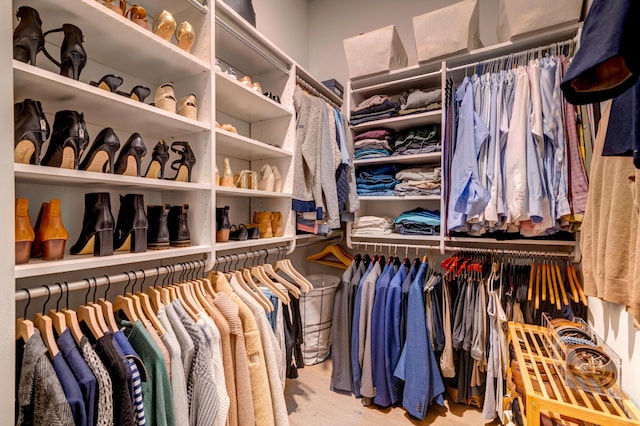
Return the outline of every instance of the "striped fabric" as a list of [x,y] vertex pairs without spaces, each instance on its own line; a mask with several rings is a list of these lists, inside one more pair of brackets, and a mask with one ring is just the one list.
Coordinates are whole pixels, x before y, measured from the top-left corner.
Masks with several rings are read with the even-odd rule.
[[133,384],[134,410],[136,422],[137,426],[145,426],[146,424],[144,409],[142,390],[140,373],[137,366],[133,360],[128,359],[130,368],[132,373]]

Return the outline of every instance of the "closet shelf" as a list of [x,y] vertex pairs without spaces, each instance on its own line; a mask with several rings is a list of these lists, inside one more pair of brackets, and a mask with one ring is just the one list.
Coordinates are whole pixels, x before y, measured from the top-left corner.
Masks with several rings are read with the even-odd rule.
[[368,242],[388,242],[395,241],[399,243],[410,241],[414,242],[417,241],[425,243],[427,245],[436,245],[440,243],[441,237],[440,235],[404,235],[396,233],[389,234],[374,234],[363,236],[365,235],[355,235],[351,234],[351,240],[357,243],[359,239]]
[[292,242],[295,238],[295,236],[284,236],[282,237],[278,237],[254,239],[250,239],[242,241],[232,241],[221,243],[215,243],[215,249],[216,253],[225,251],[242,249],[245,250],[250,250],[256,247],[261,247],[269,245],[285,243]]
[[360,97],[365,98],[378,94],[399,93],[406,90],[417,88],[425,90],[434,89],[440,89],[442,86],[442,72],[439,70],[433,72],[423,73],[405,78],[361,87],[352,90],[352,94]]
[[292,111],[263,95],[221,72],[217,71],[215,72],[216,82],[215,80],[216,92],[216,109],[224,113],[248,122],[254,122],[283,117],[291,117]]
[[216,141],[216,153],[220,155],[242,159],[250,161],[292,157],[292,153],[279,147],[273,146],[260,141],[224,130],[217,128],[215,129]]
[[[89,255],[75,255],[65,254],[64,260],[56,261],[47,261],[35,259],[31,259],[29,263],[15,266],[15,278],[24,278],[37,276],[98,268],[151,261],[161,261],[166,259],[203,254],[207,254],[211,253],[211,247],[206,245],[201,245],[182,248],[170,248],[166,250],[152,250],[142,253],[116,252],[111,256],[100,257]],[[68,247],[74,241],[67,241]]]
[[[44,0],[30,0],[29,5],[38,11],[44,22],[46,29],[61,27],[63,23],[71,23],[82,29],[85,40],[84,47],[90,60],[95,60],[109,67],[113,67],[126,74],[143,77],[159,85],[168,81],[175,81],[201,75],[211,70],[210,60],[204,60],[182,50],[172,43],[167,42],[151,32],[110,10],[95,0],[56,1]],[[38,60],[46,61],[45,55],[40,55]],[[101,76],[88,76],[95,80]],[[58,50],[48,46],[51,52]],[[82,76],[87,77],[86,72]]]
[[216,186],[215,188],[216,194],[229,197],[244,197],[267,198],[291,198],[293,194],[289,193],[276,192],[259,190],[255,190],[239,188]]
[[60,110],[71,109],[84,113],[86,122],[106,127],[112,127],[117,130],[129,132],[140,132],[146,137],[152,137],[156,139],[166,139],[182,137],[211,130],[210,124],[198,121],[113,93],[98,88],[13,59],[14,79],[14,96],[17,102],[29,98],[41,101],[45,112],[52,114]]
[[106,173],[100,173],[81,170],[75,170],[35,165],[14,163],[14,171],[16,182],[21,183],[32,183],[48,185],[59,185],[79,187],[94,191],[100,188],[134,188],[138,190],[145,190],[196,191],[211,191],[211,185],[206,183],[178,182],[170,180],[156,179],[148,179],[143,177],[125,176]]
[[385,157],[374,158],[358,159],[354,160],[354,165],[359,166],[365,166],[383,164],[423,164],[440,163],[442,152],[433,152],[422,154],[404,155]]
[[422,113],[403,116],[398,116],[380,120],[371,121],[356,125],[351,127],[352,130],[358,133],[377,128],[384,128],[398,131],[423,125],[441,123],[442,110],[435,110]]
[[390,201],[441,201],[441,195],[428,195],[426,196],[360,196],[358,197],[360,201],[383,201],[381,202]]

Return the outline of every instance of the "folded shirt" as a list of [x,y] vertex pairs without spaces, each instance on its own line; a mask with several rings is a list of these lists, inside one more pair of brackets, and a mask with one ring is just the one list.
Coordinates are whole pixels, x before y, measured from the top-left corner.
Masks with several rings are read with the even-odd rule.
[[376,113],[368,114],[357,116],[352,117],[350,121],[351,125],[355,125],[371,121],[380,120],[394,116],[396,113],[396,109],[390,109],[385,111]]
[[417,167],[405,169],[400,171],[396,173],[395,178],[399,180],[406,181],[423,181],[440,180],[441,176],[441,167],[437,166],[431,166],[429,167]]
[[397,110],[401,107],[398,103],[388,99],[385,99],[382,103],[375,105],[356,111],[352,111],[351,118],[380,112],[385,111],[390,109]]
[[440,102],[434,102],[425,107],[415,108],[405,109],[401,109],[398,113],[400,116],[405,115],[414,114],[431,111],[433,110],[437,110],[442,108],[442,103]]
[[430,104],[437,101],[441,101],[442,94],[441,89],[437,89],[429,91],[424,91],[420,89],[413,89],[406,94],[401,95],[401,109],[408,109],[425,107]]
[[398,134],[392,144],[393,148],[397,150],[399,148],[412,143],[418,143],[422,145],[429,144],[440,144],[440,124],[434,124],[408,129],[403,131]]
[[359,134],[354,137],[354,142],[356,142],[365,139],[385,139],[388,137],[392,136],[392,132],[386,129],[373,129],[375,130],[370,130]]
[[352,228],[352,236],[363,236],[381,234],[391,234],[393,231],[393,220],[387,217],[369,216],[363,216],[354,221]]
[[440,226],[440,211],[432,211],[419,207],[415,208],[415,209],[408,211],[402,213],[394,219],[394,224],[406,223],[414,223],[433,226]]
[[435,226],[413,223],[402,223],[396,224],[394,226],[395,231],[403,235],[434,235],[439,233],[439,226]]
[[397,196],[433,196],[440,195],[441,189],[441,182],[429,182],[423,181],[421,182],[411,181],[408,182],[403,182],[399,184],[394,187],[394,194]]
[[359,103],[353,110],[352,108],[352,113],[361,111],[372,106],[382,104],[386,100],[390,100],[392,97],[385,95],[374,95]]
[[364,139],[358,141],[354,143],[354,147],[356,151],[359,149],[368,148],[372,148],[385,149],[391,152],[391,148],[389,144],[386,140],[374,139]]
[[378,149],[367,148],[363,149],[360,149],[356,151],[354,155],[355,159],[374,158],[383,157],[387,157],[391,155],[391,151],[386,149]]
[[422,154],[441,151],[441,145],[422,145],[417,143],[408,146],[402,147],[392,153],[392,156],[413,155],[418,154]]

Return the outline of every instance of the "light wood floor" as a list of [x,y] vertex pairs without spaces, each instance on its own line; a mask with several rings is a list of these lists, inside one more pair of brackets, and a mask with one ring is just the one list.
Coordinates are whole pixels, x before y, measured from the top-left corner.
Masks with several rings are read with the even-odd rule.
[[331,360],[311,366],[306,366],[298,371],[300,376],[295,380],[287,379],[285,395],[291,426],[320,426],[335,425],[348,426],[371,425],[383,425],[387,426],[412,424],[416,425],[473,426],[488,424],[499,425],[498,421],[489,423],[482,419],[481,411],[476,409],[446,401],[446,407],[433,406],[429,408],[427,417],[422,421],[415,420],[408,416],[404,410],[398,407],[381,409],[363,406],[359,400],[352,396],[335,393],[329,390],[331,371]]

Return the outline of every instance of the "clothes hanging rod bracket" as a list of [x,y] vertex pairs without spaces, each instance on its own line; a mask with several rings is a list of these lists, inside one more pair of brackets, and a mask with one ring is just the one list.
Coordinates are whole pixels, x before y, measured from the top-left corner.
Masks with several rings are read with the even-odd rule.
[[207,0],[202,0],[204,1],[200,2],[197,0],[185,0],[185,1],[196,9],[203,14],[207,14],[208,12],[208,5]]

